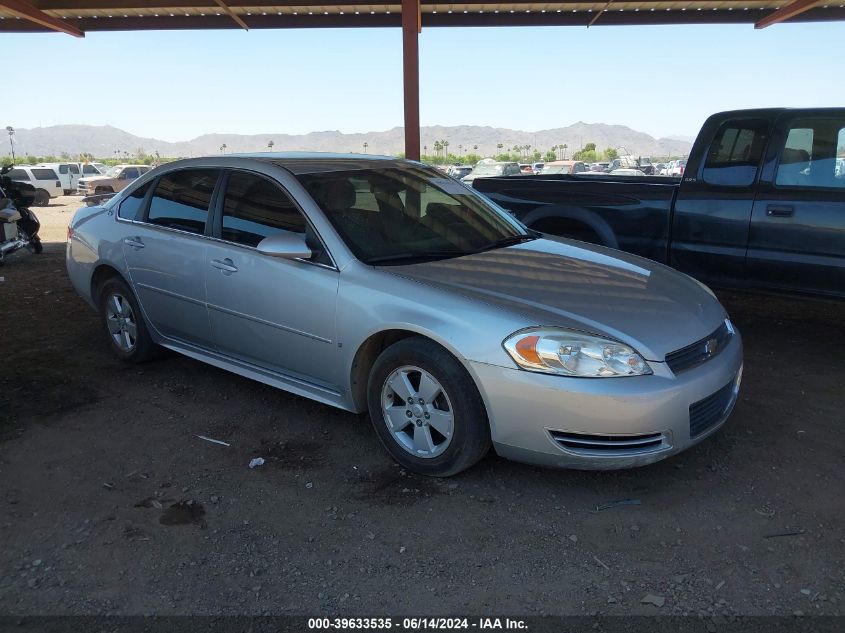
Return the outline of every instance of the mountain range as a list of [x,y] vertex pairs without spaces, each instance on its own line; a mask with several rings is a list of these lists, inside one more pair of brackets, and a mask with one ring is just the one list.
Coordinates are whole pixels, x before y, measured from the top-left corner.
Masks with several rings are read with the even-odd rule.
[[[322,131],[299,135],[276,133],[249,135],[217,133],[206,134],[187,141],[173,142],[136,136],[113,126],[57,125],[30,129],[16,129],[14,138],[16,154],[51,155],[90,153],[99,158],[109,158],[117,155],[158,152],[162,157],[182,157],[219,154],[224,144],[226,153],[258,151],[267,151],[268,141],[273,141],[273,151],[330,151],[396,155],[404,150],[404,130],[400,126],[386,131],[348,134],[337,131]],[[599,151],[609,147],[622,148],[632,155],[665,157],[688,155],[691,144],[688,140],[679,138],[656,138],[626,126],[579,122],[570,126],[533,132],[485,126],[428,126],[421,129],[423,153],[434,154],[434,141],[449,140],[449,152],[454,154],[472,152],[487,156],[497,153],[497,145],[502,144],[504,151],[516,146],[528,145],[544,153],[555,145],[568,145],[568,156],[587,143],[595,143]],[[10,145],[3,143],[0,154],[9,154]]]

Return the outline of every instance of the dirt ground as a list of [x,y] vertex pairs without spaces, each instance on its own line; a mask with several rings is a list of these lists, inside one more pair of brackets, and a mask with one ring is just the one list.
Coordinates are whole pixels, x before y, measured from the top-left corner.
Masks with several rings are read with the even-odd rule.
[[[845,415],[845,304],[721,292],[721,297],[744,336],[746,361],[742,395],[732,418],[718,434],[682,455],[643,469],[608,473],[543,470],[508,462],[492,454],[469,472],[448,480],[425,479],[401,471],[382,450],[365,417],[340,412],[175,355],[135,368],[112,358],[95,315],[71,290],[63,266],[65,227],[76,200],[37,210],[44,224],[45,254],[15,254],[0,271],[0,337],[3,361],[0,392],[0,614],[407,614],[614,614],[845,614],[845,468],[843,462]],[[266,464],[251,471],[247,465],[253,457],[264,457]],[[198,439],[198,434],[228,442],[228,447]]]

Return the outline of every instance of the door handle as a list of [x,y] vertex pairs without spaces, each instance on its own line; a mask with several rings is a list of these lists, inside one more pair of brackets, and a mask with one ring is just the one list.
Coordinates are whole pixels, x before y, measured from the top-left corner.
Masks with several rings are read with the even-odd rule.
[[794,212],[794,207],[787,205],[768,205],[766,213],[770,217],[791,217]]
[[225,274],[229,274],[234,273],[238,271],[238,269],[230,258],[226,258],[222,260],[215,259],[211,261],[211,265],[216,268],[220,270]]
[[137,249],[141,249],[145,247],[143,241],[138,237],[124,239],[124,244],[133,248]]

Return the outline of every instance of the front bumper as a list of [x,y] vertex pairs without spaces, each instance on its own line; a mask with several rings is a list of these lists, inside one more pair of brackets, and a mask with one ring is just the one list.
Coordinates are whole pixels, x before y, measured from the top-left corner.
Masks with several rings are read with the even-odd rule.
[[674,375],[665,363],[649,362],[654,375],[620,378],[572,378],[531,372],[472,362],[470,367],[487,408],[493,443],[498,454],[509,459],[543,466],[592,470],[628,468],[649,464],[681,452],[715,432],[728,418],[737,399],[742,371],[742,343],[738,331],[720,354],[696,367]]

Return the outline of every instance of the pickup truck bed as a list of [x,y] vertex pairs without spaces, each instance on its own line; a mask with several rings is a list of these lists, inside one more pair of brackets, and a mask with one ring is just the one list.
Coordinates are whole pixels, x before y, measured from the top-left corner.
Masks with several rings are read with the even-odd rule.
[[536,230],[605,245],[669,264],[708,283],[845,297],[845,108],[811,109],[771,108],[720,113],[707,119],[693,146],[682,178],[650,177],[535,176],[476,179],[472,185]]

